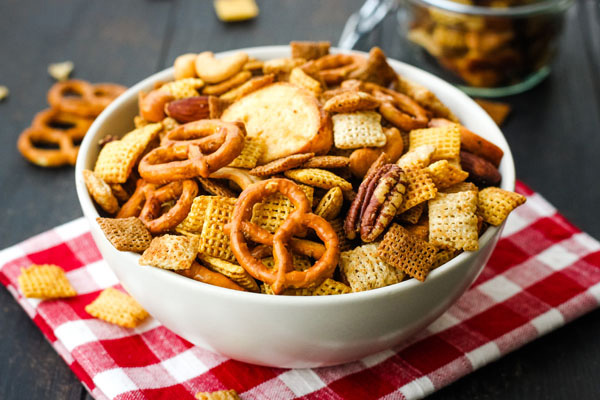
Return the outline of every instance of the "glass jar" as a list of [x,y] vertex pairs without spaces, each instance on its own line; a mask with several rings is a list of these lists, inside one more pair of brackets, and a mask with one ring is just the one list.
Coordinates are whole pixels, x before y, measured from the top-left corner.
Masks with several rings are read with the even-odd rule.
[[[405,0],[398,13],[400,34],[406,38],[412,50],[409,61],[449,81],[471,95],[481,97],[497,97],[518,93],[529,89],[549,75],[551,62],[556,53],[567,10],[574,0],[541,0],[524,4],[523,0],[450,0]],[[521,5],[510,4],[517,2]]]

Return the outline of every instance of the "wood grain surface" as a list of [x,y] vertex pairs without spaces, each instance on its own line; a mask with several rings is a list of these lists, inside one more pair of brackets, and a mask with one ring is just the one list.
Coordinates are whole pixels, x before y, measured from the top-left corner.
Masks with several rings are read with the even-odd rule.
[[[74,77],[96,82],[107,81],[130,85],[170,65],[178,54],[203,50],[220,51],[243,47],[286,43],[292,40],[328,40],[335,44],[348,16],[361,6],[362,0],[302,0],[259,1],[261,15],[255,20],[227,25],[217,20],[209,0],[166,1],[2,0],[0,4],[0,85],[7,85],[11,91],[10,97],[0,104],[0,188],[2,209],[0,213],[0,249],[82,215],[76,196],[72,168],[42,169],[27,163],[16,151],[16,139],[37,112],[46,107],[45,94],[53,82],[46,72],[48,63],[71,60],[75,63]],[[541,193],[569,219],[596,238],[600,238],[600,8],[597,0],[579,0],[570,11],[559,54],[550,77],[528,93],[502,99],[513,106],[513,112],[503,129],[514,155],[519,178]],[[592,399],[600,397],[600,339],[600,311],[595,311],[475,372],[432,395],[431,399]],[[0,289],[0,399],[80,399],[91,398],[72,373],[5,289]],[[379,28],[359,43],[359,49],[367,50],[372,45],[380,45],[391,58],[407,59],[406,48],[399,38],[395,16],[389,16]]]

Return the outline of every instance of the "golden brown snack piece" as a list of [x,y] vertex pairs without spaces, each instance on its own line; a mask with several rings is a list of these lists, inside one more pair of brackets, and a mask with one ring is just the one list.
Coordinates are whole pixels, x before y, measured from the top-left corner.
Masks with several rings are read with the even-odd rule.
[[292,71],[296,68],[304,64],[305,64],[306,60],[302,58],[278,58],[274,59],[271,59],[263,62],[263,66],[262,71],[264,75],[274,74],[278,81],[287,81],[289,78]]
[[371,82],[381,86],[388,87],[396,78],[396,72],[387,62],[384,52],[378,47],[372,47],[366,62],[349,74],[349,78],[361,80],[365,82]]
[[[162,183],[176,180],[187,179],[199,176],[207,178],[210,174],[231,163],[242,151],[244,144],[244,132],[235,124],[229,123],[218,120],[201,120],[185,124],[170,132],[163,140],[163,146],[156,148],[145,155],[140,162],[138,169],[140,174],[145,180],[155,183]],[[202,152],[209,148],[214,151],[207,155]],[[214,144],[218,143],[216,150]]]
[[330,189],[337,186],[343,191],[347,191],[352,190],[352,184],[335,174],[329,171],[313,168],[289,170],[284,172],[285,176],[301,183],[312,186],[318,187],[324,189]]
[[238,87],[248,81],[252,76],[252,72],[242,70],[231,77],[223,81],[216,84],[210,85],[206,85],[202,90],[202,94],[213,95],[220,95],[225,93],[233,89]]
[[[297,289],[287,289],[280,295],[303,296],[315,296],[338,295],[352,292],[351,288],[345,284],[334,280],[330,278],[326,278],[319,286]],[[270,285],[264,284],[261,289],[266,294],[274,295],[274,293]]]
[[165,106],[170,102],[176,98],[168,92],[159,90],[154,90],[148,93],[140,92],[138,96],[138,106],[141,117],[145,120],[151,122],[159,122],[165,118]]
[[208,201],[206,209],[204,213],[204,221],[200,235],[201,239],[198,251],[199,253],[223,259],[231,262],[235,262],[235,258],[232,252],[229,237],[225,232],[224,228],[231,220],[232,215],[236,200],[235,198],[220,197],[212,196]]
[[360,67],[365,63],[365,58],[359,55],[345,54],[329,54],[308,62],[302,66],[303,70],[309,75],[318,77],[329,85],[334,85],[339,83],[348,77],[349,74]]
[[[317,215],[310,213],[310,204],[301,188],[291,181],[284,179],[271,179],[253,185],[242,192],[237,202],[229,229],[232,249],[238,261],[252,276],[270,285],[276,294],[282,293],[286,288],[303,288],[311,286],[331,276],[337,264],[339,255],[338,240],[336,233],[326,221]],[[264,198],[278,192],[289,198],[296,208],[277,231],[274,236],[249,221],[253,207]],[[318,259],[315,265],[305,271],[293,271],[291,267],[292,263],[292,257],[286,246],[291,240],[293,235],[304,227],[313,229],[317,235],[325,243],[325,252]],[[272,245],[276,262],[274,271],[269,270],[263,263],[252,256],[246,243],[247,238],[261,244]]]
[[49,264],[37,265],[34,264],[27,268],[21,268],[21,273],[18,278],[19,288],[25,297],[30,298],[50,299],[72,297],[78,294],[71,285],[62,268],[56,265]]
[[497,226],[501,224],[515,208],[526,202],[526,198],[520,194],[508,191],[495,187],[489,187],[480,191],[478,195],[478,203],[477,210],[478,214],[482,216],[484,221],[492,225]]
[[240,400],[240,399],[236,391],[232,389],[228,390],[222,390],[211,392],[199,392],[195,394],[196,399],[201,400]]
[[209,96],[195,96],[187,98],[171,101],[164,105],[164,111],[166,115],[183,124],[194,121],[209,118],[210,115]]
[[195,64],[195,60],[198,54],[192,53],[188,53],[179,56],[175,59],[174,64],[174,76],[175,80],[178,80],[188,78],[196,78]]
[[457,125],[449,125],[444,127],[420,129],[410,131],[410,144],[409,151],[414,150],[419,147],[425,145],[430,145],[435,147],[435,150],[431,157],[432,162],[443,159],[453,159],[459,157],[460,147],[460,131]]
[[496,167],[490,162],[476,155],[465,151],[460,151],[460,164],[463,170],[469,173],[468,179],[480,187],[493,186],[500,184],[501,179],[501,175]]
[[198,252],[199,238],[195,237],[179,236],[166,234],[152,239],[150,246],[144,252],[138,261],[139,265],[148,265],[164,269],[173,270],[181,270],[190,268]]
[[246,290],[227,277],[220,273],[212,271],[195,261],[194,261],[189,269],[178,271],[179,274],[197,281],[234,290],[244,291]]
[[293,84],[306,89],[312,93],[316,96],[322,93],[323,87],[320,81],[317,80],[308,75],[301,67],[296,67],[291,70],[289,77],[289,83]]
[[[65,165],[75,165],[79,147],[74,145],[72,140],[66,135],[53,132],[49,133],[31,128],[27,128],[21,133],[17,142],[17,147],[21,154],[29,161],[41,167],[57,167]],[[58,146],[58,149],[50,149],[42,147],[42,145],[53,144]]]
[[303,58],[308,61],[319,58],[328,54],[329,54],[330,42],[326,41],[310,42],[312,41],[290,41],[290,47],[292,58]]
[[428,201],[429,215],[429,242],[434,245],[441,248],[470,251],[474,251],[478,250],[478,223],[476,214],[477,208],[477,193],[470,191],[453,193],[438,193],[436,197]]
[[95,219],[106,237],[117,250],[122,251],[130,251],[140,253],[147,249],[153,237],[140,219],[136,217],[118,218],[103,218],[99,217]]
[[241,70],[243,66],[248,60],[248,55],[243,52],[238,52],[228,56],[217,59],[214,56],[213,52],[203,52],[198,54],[195,60],[196,75],[209,84],[219,83],[231,77]]
[[323,156],[314,156],[304,163],[302,165],[303,168],[314,168],[331,169],[342,168],[348,166],[350,161],[348,157],[328,155]]
[[405,173],[408,184],[406,193],[404,197],[404,201],[397,212],[397,213],[401,213],[419,204],[435,197],[437,193],[437,188],[425,170],[414,166],[409,166],[401,168]]
[[93,171],[87,170],[83,170],[82,172],[85,184],[91,196],[98,205],[104,210],[110,214],[114,214],[118,212],[119,206],[117,199],[114,195],[109,185],[100,178],[95,175]]
[[385,235],[378,247],[378,254],[380,258],[390,265],[398,269],[407,275],[423,282],[426,278],[432,266],[437,250],[434,246],[408,232],[405,228],[397,224],[393,224]]
[[254,18],[259,14],[259,10],[255,0],[215,0],[213,3],[217,16],[221,21],[228,22],[242,21]]
[[425,209],[425,203],[420,203],[415,206],[410,208],[407,210],[397,215],[396,217],[399,221],[411,224],[415,224],[418,223]]
[[445,189],[463,181],[470,175],[459,167],[449,163],[448,160],[441,160],[429,165],[426,169],[427,172],[438,189]]
[[[248,138],[259,137],[268,143],[268,147],[259,160],[260,165],[291,154],[312,152],[316,154],[326,154],[329,150],[333,143],[332,127],[329,115],[321,110],[317,100],[305,90],[284,82],[269,85],[250,93],[228,107],[223,113],[221,118],[225,121],[244,121]],[[286,124],[281,124],[282,118],[286,120]]]
[[148,317],[148,313],[130,296],[114,288],[107,288],[101,292],[99,296],[91,303],[85,307],[85,311],[89,314],[95,317],[120,326],[130,328],[134,328],[142,322]]
[[332,116],[334,141],[336,147],[343,149],[352,149],[364,147],[381,147],[385,145],[387,140],[381,125],[381,115],[374,111],[358,111],[349,113],[339,113]]
[[224,185],[217,180],[207,178],[198,177],[196,178],[201,186],[203,190],[213,195],[218,196],[237,198],[237,193],[230,189],[225,185]]
[[414,100],[408,96],[393,90],[371,83],[363,83],[362,86],[376,97],[381,103],[379,110],[385,119],[404,131],[409,131],[427,126],[429,119],[428,112]]
[[220,99],[225,101],[234,102],[238,100],[246,95],[255,91],[269,84],[273,83],[275,76],[272,74],[268,74],[252,78],[246,82],[241,85],[230,90],[220,96]]
[[325,103],[323,107],[327,112],[346,113],[351,113],[357,111],[371,110],[376,108],[380,105],[380,101],[376,98],[368,93],[357,91],[344,91],[328,99]]
[[245,289],[252,292],[259,292],[260,288],[254,279],[239,265],[214,257],[209,256],[202,254],[198,257],[204,265],[213,270],[227,277]]
[[274,175],[302,165],[308,160],[314,157],[314,153],[302,153],[300,154],[295,154],[280,158],[263,165],[254,168],[249,171],[250,174],[256,176],[265,176]]
[[[268,196],[261,202],[255,205],[253,209],[251,222],[271,233],[275,233],[288,217],[295,209],[295,207],[289,199],[280,193],[275,193],[269,196]],[[310,186],[300,185],[300,187],[304,192],[308,200],[312,203],[314,193],[314,189]],[[304,233],[298,233],[297,236],[304,236]]]
[[266,146],[261,139],[257,138],[248,138],[244,140],[244,145],[240,153],[227,167],[250,169],[255,167],[260,157],[265,150]]
[[399,158],[396,164],[403,168],[424,168],[428,166],[435,151],[436,147],[432,145],[422,145],[417,147],[410,150]]
[[349,156],[349,166],[352,173],[355,177],[361,178],[365,176],[369,168],[382,153],[386,154],[390,163],[395,163],[402,154],[404,148],[404,144],[399,130],[394,127],[389,128],[384,128],[383,132],[386,137],[386,145],[380,148],[365,148],[357,149]]
[[31,127],[36,130],[59,133],[66,135],[74,142],[82,141],[93,121],[93,119],[86,118],[66,113],[56,109],[47,109],[37,113],[34,117],[32,121]]
[[351,287],[353,292],[370,290],[394,284],[402,281],[405,274],[398,269],[387,264],[378,257],[376,242],[359,246],[350,251],[345,251],[340,254],[340,272],[343,280]]
[[446,105],[439,100],[435,94],[425,87],[410,80],[398,75],[395,84],[395,89],[401,93],[405,94],[415,100],[423,107],[432,113],[436,117],[445,118],[453,122],[458,122],[458,119]]
[[183,234],[201,234],[205,219],[206,211],[209,202],[216,199],[227,197],[218,195],[212,196],[201,195],[194,198],[191,208],[185,219],[176,227],[176,231]]
[[[459,124],[461,143],[461,149],[479,156],[491,162],[496,167],[498,167],[503,156],[503,152],[499,147],[476,134]],[[453,123],[451,121],[444,119],[438,118],[436,119],[432,119],[429,123],[429,127],[439,127],[448,125]]]
[[327,192],[320,201],[315,209],[315,214],[318,215],[327,220],[331,220],[336,218],[340,212],[343,204],[343,197],[342,190],[338,187],[334,187]]

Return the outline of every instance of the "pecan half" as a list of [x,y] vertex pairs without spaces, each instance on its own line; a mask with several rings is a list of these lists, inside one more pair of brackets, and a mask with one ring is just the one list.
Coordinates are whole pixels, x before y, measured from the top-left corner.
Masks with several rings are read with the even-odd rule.
[[380,236],[395,216],[403,201],[406,190],[407,182],[404,172],[400,167],[394,164],[386,164],[369,174],[361,184],[357,196],[351,205],[344,226],[346,236],[352,240],[359,231],[363,242],[372,242]]

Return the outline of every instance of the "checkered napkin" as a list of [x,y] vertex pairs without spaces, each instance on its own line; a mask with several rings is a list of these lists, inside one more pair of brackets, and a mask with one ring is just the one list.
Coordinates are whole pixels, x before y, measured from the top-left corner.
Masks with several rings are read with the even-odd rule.
[[[226,358],[190,344],[151,318],[135,329],[121,328],[93,318],[83,308],[96,297],[101,289],[118,284],[93,242],[84,219],[78,219],[0,252],[0,279],[95,398],[142,399],[168,398],[191,399],[196,392],[235,389],[245,399],[291,399],[295,398],[348,399],[416,399],[421,398],[517,348],[597,307],[600,301],[600,243],[575,228],[538,194],[519,183],[517,190],[528,197],[528,201],[511,215],[500,240],[488,264],[472,287],[442,316],[425,330],[401,346],[337,367],[292,370],[254,366]],[[21,268],[33,264],[54,263],[63,267],[79,295],[68,300],[42,301],[23,298],[18,290],[17,279]]]

